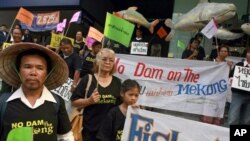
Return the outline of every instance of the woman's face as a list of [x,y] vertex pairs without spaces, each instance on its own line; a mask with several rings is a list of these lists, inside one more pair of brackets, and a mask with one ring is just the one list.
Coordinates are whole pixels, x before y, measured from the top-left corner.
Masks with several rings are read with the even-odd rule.
[[100,53],[102,54],[102,56],[99,66],[101,71],[106,72],[111,72],[114,66],[115,62],[115,58],[114,54],[113,54],[109,52],[104,51]]
[[194,40],[190,45],[190,49],[192,50],[196,50],[198,48],[199,44],[197,40]]
[[225,59],[228,55],[228,51],[227,48],[223,47],[222,47],[219,52],[219,55],[220,57]]

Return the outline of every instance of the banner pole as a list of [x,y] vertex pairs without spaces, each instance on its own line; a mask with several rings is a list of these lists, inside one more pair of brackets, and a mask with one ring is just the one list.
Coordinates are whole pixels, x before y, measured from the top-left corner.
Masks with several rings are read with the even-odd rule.
[[68,25],[65,35],[66,37],[70,26],[70,22],[69,25],[69,27]]
[[[98,92],[98,85],[100,73],[100,69],[101,67],[99,65],[97,76],[97,83],[96,88]],[[103,36],[102,43],[102,48],[101,49],[105,48],[104,47],[104,38]],[[101,53],[101,52],[100,51],[100,53]]]
[[6,43],[9,37],[12,32],[12,28],[13,28],[15,21],[16,23],[16,18],[15,18],[10,28],[5,41]]
[[217,36],[215,36],[216,44],[217,56],[219,55],[218,47],[218,43]]

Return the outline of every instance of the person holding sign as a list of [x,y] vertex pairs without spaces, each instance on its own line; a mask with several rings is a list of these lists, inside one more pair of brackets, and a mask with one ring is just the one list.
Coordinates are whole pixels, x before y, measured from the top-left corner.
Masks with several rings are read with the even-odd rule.
[[121,141],[121,139],[125,122],[128,106],[136,104],[137,101],[139,97],[140,90],[140,86],[135,80],[127,79],[122,83],[121,90],[122,104],[111,109],[104,121],[99,131],[97,136],[100,140],[101,141]]
[[59,140],[72,141],[74,140],[69,119],[65,107],[64,100],[59,96],[50,92],[50,90],[54,89],[62,85],[68,79],[68,74],[67,65],[61,57],[52,51],[40,45],[32,43],[17,43],[19,44],[14,44],[2,51],[0,55],[0,60],[5,60],[0,62],[0,77],[6,82],[15,88],[19,88],[13,93],[6,93],[1,95],[0,100],[0,120],[0,141],[6,141],[7,135],[12,129],[22,127],[33,127],[33,141],[55,141]]
[[84,108],[83,119],[83,129],[82,133],[83,135],[84,141],[100,141],[96,137],[98,131],[102,123],[110,109],[118,105],[120,100],[120,93],[121,81],[117,77],[113,76],[116,67],[115,62],[115,54],[113,50],[107,48],[103,48],[97,55],[94,64],[94,74],[89,77],[93,78],[88,90],[87,94],[87,98],[85,100],[85,93],[89,76],[85,75],[81,80],[71,97],[72,105],[78,108]]
[[136,37],[132,40],[131,45],[130,54],[143,55],[148,55],[148,43],[143,37],[143,32],[141,28],[137,28],[136,31]]
[[[241,124],[250,125],[250,92],[246,90],[243,90],[239,88],[232,88],[232,100],[230,105],[229,114],[228,124],[230,125],[234,125]],[[235,72],[239,70],[236,70],[235,68],[236,66],[247,67],[249,68],[250,66],[250,48],[247,48],[246,60],[242,62],[237,63],[232,71],[231,71],[230,75],[231,79],[233,77]],[[233,81],[237,81],[237,78],[233,78]],[[248,85],[249,83],[249,78],[247,78],[248,80]],[[248,75],[249,77],[249,74],[245,74]]]
[[197,60],[197,58],[199,51],[198,53],[198,48],[200,43],[198,39],[194,38],[191,38],[189,42],[189,44],[187,48],[183,51],[182,55],[182,59]]
[[[229,47],[226,45],[222,45],[218,47],[218,55],[213,61],[218,63],[225,62],[226,62],[226,58],[229,54]],[[222,118],[207,116],[202,116],[200,120],[203,122],[211,124],[219,125],[223,124],[223,120]],[[229,104],[226,104],[225,112],[229,112],[228,111]],[[227,62],[227,63],[231,69],[232,63],[233,62],[228,61]],[[230,71],[229,69],[228,71]]]

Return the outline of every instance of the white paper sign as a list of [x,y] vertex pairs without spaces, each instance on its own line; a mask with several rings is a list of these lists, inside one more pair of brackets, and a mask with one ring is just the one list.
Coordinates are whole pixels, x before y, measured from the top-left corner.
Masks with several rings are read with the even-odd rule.
[[250,91],[250,69],[249,67],[245,67],[237,66],[235,68],[233,79],[232,87],[235,88],[247,91]]
[[146,42],[132,42],[131,46],[131,50],[130,54],[147,55],[148,47],[148,43]]
[[70,101],[70,98],[72,94],[70,90],[71,90],[71,86],[73,82],[74,81],[70,78],[68,78],[66,82],[61,86],[56,88],[56,89],[51,90],[52,92],[60,96],[66,101]]
[[125,125],[123,130],[122,141],[229,141],[229,128],[222,127],[194,121],[167,115],[157,113],[139,109],[133,109],[129,107],[126,118]]
[[209,39],[211,39],[216,33],[218,29],[213,19],[201,30],[201,34],[202,33]]

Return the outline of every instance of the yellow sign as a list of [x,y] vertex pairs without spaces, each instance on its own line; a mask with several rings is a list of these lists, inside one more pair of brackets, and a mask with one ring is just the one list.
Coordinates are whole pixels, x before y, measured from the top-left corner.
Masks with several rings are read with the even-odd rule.
[[72,44],[74,43],[74,39],[72,38],[67,37],[65,36],[52,33],[52,35],[50,45],[51,48],[58,48],[60,46],[60,42],[63,38],[67,38],[71,40]]
[[8,47],[13,44],[5,42],[4,42],[2,46],[2,50],[6,49]]

